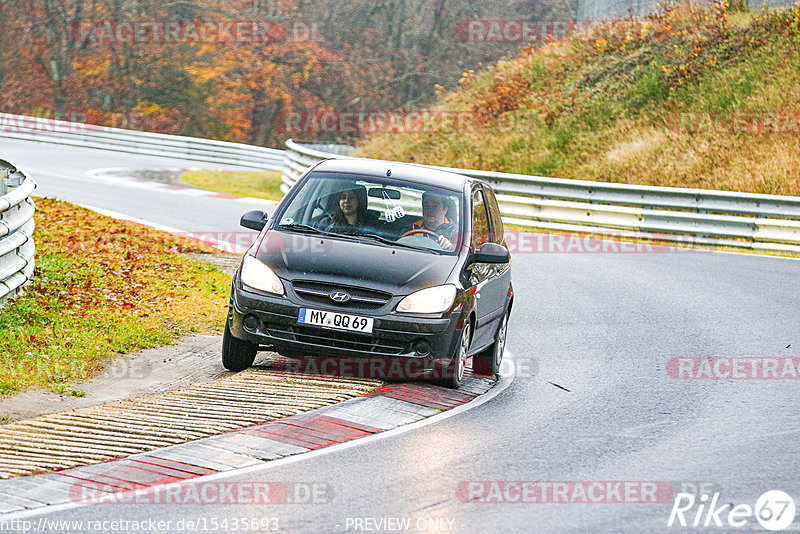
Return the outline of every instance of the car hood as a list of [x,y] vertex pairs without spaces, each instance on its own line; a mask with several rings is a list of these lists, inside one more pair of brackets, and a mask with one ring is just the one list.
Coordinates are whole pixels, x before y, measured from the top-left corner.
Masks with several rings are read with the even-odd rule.
[[268,231],[264,236],[255,254],[258,259],[270,267],[280,278],[291,281],[300,280],[314,280],[375,289],[398,295],[407,294],[422,288],[444,284],[455,267],[459,259],[457,255],[440,255],[371,243],[284,232]]

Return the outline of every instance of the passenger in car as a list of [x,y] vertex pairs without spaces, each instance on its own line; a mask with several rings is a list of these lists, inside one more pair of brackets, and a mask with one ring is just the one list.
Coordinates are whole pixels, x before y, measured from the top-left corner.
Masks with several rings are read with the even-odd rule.
[[367,189],[363,186],[355,185],[350,189],[338,192],[336,209],[330,220],[327,230],[331,232],[344,233],[354,233],[361,229],[374,229],[379,225],[378,217],[367,209]]
[[[436,234],[435,238],[442,248],[448,250],[454,250],[454,246],[452,242],[454,234],[457,230],[457,226],[455,220],[451,220],[449,217],[455,218],[455,206],[451,199],[444,196],[428,192],[424,192],[422,196],[422,217],[411,225],[411,230],[427,230]],[[420,232],[416,234],[412,233],[408,235],[425,235],[427,232]]]

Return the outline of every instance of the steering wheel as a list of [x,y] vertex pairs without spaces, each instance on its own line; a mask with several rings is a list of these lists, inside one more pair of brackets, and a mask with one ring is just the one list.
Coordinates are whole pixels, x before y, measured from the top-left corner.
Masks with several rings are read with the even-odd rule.
[[429,236],[434,239],[438,239],[438,234],[428,229],[421,228],[419,229],[413,229],[406,232],[397,239],[401,239],[407,236],[414,234],[421,233]]

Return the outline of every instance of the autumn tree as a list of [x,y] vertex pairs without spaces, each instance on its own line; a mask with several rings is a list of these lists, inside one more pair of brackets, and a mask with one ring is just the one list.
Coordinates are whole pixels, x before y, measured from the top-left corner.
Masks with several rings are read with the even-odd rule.
[[[0,109],[29,113],[79,111],[98,124],[280,146],[286,136],[276,127],[282,114],[298,110],[375,111],[423,108],[432,102],[437,84],[452,88],[465,71],[513,52],[519,43],[469,43],[459,38],[458,25],[471,19],[559,16],[569,8],[559,10],[526,0],[469,3],[458,0],[373,0],[364,3],[339,0],[183,0],[164,2],[156,0],[23,0],[0,3],[0,21],[7,30],[0,56]],[[132,23],[139,21],[179,22],[190,27],[203,21],[246,21],[271,24],[267,42],[225,41],[214,42],[150,40],[131,42],[93,33],[92,25]]]

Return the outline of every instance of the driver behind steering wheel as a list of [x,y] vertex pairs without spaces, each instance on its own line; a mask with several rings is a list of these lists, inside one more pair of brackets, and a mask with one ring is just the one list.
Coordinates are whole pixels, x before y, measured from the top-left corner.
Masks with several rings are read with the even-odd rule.
[[415,230],[427,230],[436,234],[435,239],[443,249],[451,251],[455,248],[452,242],[453,237],[457,229],[455,224],[447,217],[450,204],[445,196],[435,194],[435,193],[424,192],[422,196],[422,218],[413,223],[407,235],[426,235],[434,239],[434,236],[426,232],[412,233]]

